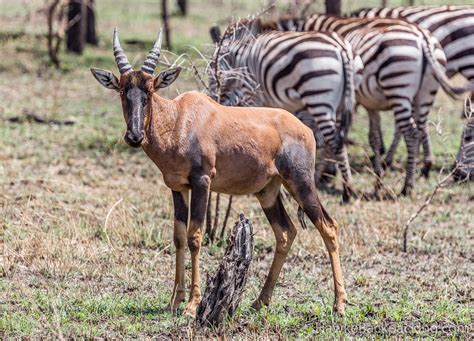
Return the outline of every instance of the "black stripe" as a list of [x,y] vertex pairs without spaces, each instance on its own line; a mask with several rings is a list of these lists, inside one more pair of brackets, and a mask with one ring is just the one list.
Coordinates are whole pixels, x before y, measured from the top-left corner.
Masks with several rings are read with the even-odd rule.
[[[272,82],[272,87],[275,94],[276,91],[277,82],[281,79],[287,76],[292,73],[297,64],[301,61],[305,59],[321,58],[326,57],[337,59],[337,55],[335,51],[327,50],[310,50],[308,51],[303,51],[299,53],[295,54],[291,61],[291,63],[286,66],[273,77]],[[337,72],[330,70],[323,70],[317,72],[324,72],[320,75],[333,74],[337,74]],[[271,66],[271,64],[265,71],[265,80],[268,80],[267,75]],[[296,91],[300,86],[295,86]],[[323,73],[328,71],[332,73]]]
[[450,43],[456,40],[472,34],[474,34],[474,25],[471,26],[463,27],[456,30],[452,32],[442,40],[441,39],[440,44],[444,47]]
[[373,61],[377,59],[381,53],[383,53],[385,49],[390,47],[397,46],[407,46],[418,47],[417,42],[413,40],[405,39],[391,39],[393,40],[384,41],[380,43],[377,50],[368,60],[363,63],[366,65],[370,65]]
[[395,78],[401,76],[412,73],[412,71],[398,71],[400,72],[395,72],[388,74],[385,75],[380,78],[380,80],[381,82],[387,80],[391,78]]
[[[301,77],[297,83],[294,86],[295,89],[299,89],[300,86],[308,80],[312,78],[320,77],[328,75],[333,75],[337,74],[337,72],[333,70],[321,70],[319,71],[315,71],[307,73]],[[274,89],[275,87],[275,82],[273,85]]]

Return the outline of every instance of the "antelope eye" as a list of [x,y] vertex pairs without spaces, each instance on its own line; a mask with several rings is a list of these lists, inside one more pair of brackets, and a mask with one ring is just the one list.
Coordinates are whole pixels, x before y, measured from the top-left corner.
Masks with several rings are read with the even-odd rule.
[[124,94],[124,90],[122,89],[120,89],[119,92],[120,95],[123,95]]

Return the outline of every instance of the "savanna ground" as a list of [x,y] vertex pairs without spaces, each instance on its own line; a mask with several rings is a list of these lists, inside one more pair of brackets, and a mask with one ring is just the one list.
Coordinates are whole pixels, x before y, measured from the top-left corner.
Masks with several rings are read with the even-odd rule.
[[[97,10],[100,45],[86,50],[82,57],[62,54],[62,71],[56,71],[48,65],[44,38],[36,33],[44,32],[45,24],[34,13],[42,1],[25,2],[33,15],[25,21],[25,8],[20,1],[2,0],[0,36],[0,231],[2,252],[0,258],[0,337],[193,337],[193,320],[167,311],[173,285],[174,249],[172,242],[172,206],[169,190],[164,186],[160,172],[142,152],[128,148],[121,139],[125,128],[117,95],[104,89],[94,81],[88,69],[92,66],[116,70],[111,49],[111,27],[119,26],[124,47],[134,65],[140,65],[160,25],[158,2],[97,0]],[[333,296],[330,264],[321,239],[315,229],[301,230],[282,272],[270,307],[256,313],[249,306],[258,294],[270,265],[274,242],[272,232],[255,198],[237,197],[231,215],[232,223],[242,211],[252,220],[255,232],[254,258],[243,300],[234,319],[226,324],[223,334],[240,338],[275,337],[393,336],[473,337],[473,262],[474,193],[472,184],[448,182],[411,226],[407,254],[401,251],[402,230],[407,219],[416,211],[436,184],[443,167],[451,166],[458,147],[463,122],[459,119],[460,105],[440,94],[434,108],[430,125],[437,166],[429,180],[418,178],[413,199],[401,198],[395,201],[355,201],[348,205],[341,204],[339,195],[321,192],[322,200],[341,227],[340,237],[342,261],[349,302],[345,318],[334,317],[331,311]],[[209,51],[208,26],[214,22],[255,12],[260,6],[259,2],[243,1],[219,2],[192,0],[188,18],[172,18],[175,53],[190,51],[189,59],[198,57],[190,46]],[[359,112],[350,136],[358,145],[349,147],[357,189],[370,191],[373,181],[369,168],[366,114]],[[224,247],[204,246],[201,254],[202,280],[214,271],[223,253]],[[47,118],[73,118],[76,124],[67,126],[40,125],[26,121],[23,113],[32,111]],[[171,98],[179,91],[198,88],[199,84],[190,73],[183,73],[177,85],[162,94]],[[389,171],[384,183],[389,188],[399,192],[403,179],[403,172]],[[383,115],[386,145],[390,141],[393,123],[391,114]],[[286,201],[286,206],[296,222],[296,204]],[[345,11],[359,8],[358,2],[346,2]],[[402,145],[396,161],[401,166],[405,156]],[[124,42],[135,39],[145,41],[144,45],[132,45]],[[205,330],[196,335],[209,335]]]

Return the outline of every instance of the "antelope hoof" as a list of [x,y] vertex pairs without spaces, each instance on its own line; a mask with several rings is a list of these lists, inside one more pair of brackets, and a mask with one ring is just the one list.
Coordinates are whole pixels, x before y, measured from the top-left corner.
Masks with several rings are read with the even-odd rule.
[[336,298],[333,308],[333,311],[335,315],[340,316],[344,316],[345,312],[346,296],[345,294],[340,297],[341,298]]
[[184,302],[185,298],[185,291],[183,290],[181,291],[177,291],[175,295],[174,294],[172,300],[170,303],[169,308],[172,313],[176,312],[176,311],[181,303]]
[[257,300],[256,299],[252,305],[252,308],[258,311],[259,310],[264,306],[268,306],[270,302],[266,300],[259,298]]
[[197,307],[199,303],[200,302],[196,302],[193,300],[189,302],[188,302],[183,312],[183,314],[190,317],[195,318],[196,314]]

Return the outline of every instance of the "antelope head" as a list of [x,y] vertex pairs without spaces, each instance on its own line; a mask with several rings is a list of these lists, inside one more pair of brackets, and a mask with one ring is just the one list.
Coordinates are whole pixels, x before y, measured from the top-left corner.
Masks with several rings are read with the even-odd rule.
[[117,28],[115,28],[113,38],[113,50],[117,66],[121,77],[117,78],[111,71],[93,68],[91,68],[91,72],[98,82],[105,87],[119,92],[121,100],[124,118],[127,125],[127,130],[124,137],[125,142],[135,148],[140,147],[145,135],[145,120],[150,108],[151,99],[158,89],[167,87],[173,83],[179,75],[182,68],[178,67],[167,69],[162,71],[156,76],[153,75],[161,52],[162,36],[161,29],[157,39],[153,47],[148,54],[144,63],[139,71],[134,71],[128,60],[120,44],[118,34]]

